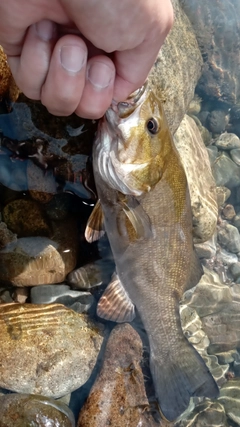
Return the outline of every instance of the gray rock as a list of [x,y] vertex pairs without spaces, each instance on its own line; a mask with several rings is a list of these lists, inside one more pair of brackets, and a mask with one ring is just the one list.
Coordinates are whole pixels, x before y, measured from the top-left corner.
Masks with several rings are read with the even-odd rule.
[[220,244],[221,245],[229,251],[235,253],[236,253],[240,252],[240,235],[238,229],[234,226],[230,224],[226,223],[222,227],[218,229],[218,240]]
[[88,292],[83,292],[71,290],[70,286],[63,284],[56,284],[54,285],[46,285],[38,286],[31,288],[31,302],[34,304],[41,304],[56,303],[63,304],[68,307],[74,309],[73,305],[78,313],[88,312],[94,303],[94,297]]
[[234,219],[233,220],[233,225],[239,229],[240,231],[240,213],[237,213]]
[[233,149],[230,151],[230,155],[233,161],[239,166],[240,166],[240,148],[235,148],[237,149]]
[[220,395],[218,401],[224,406],[225,410],[226,413],[229,418],[239,425],[240,425],[240,408],[239,404],[240,396],[240,379],[236,378],[236,379],[229,380],[226,384],[225,383],[220,391]]
[[216,257],[218,261],[224,265],[228,266],[228,267],[233,264],[239,261],[237,255],[229,252],[224,249],[220,248],[222,249],[218,250]]
[[225,131],[226,126],[227,122],[226,117],[226,113],[222,110],[214,110],[210,112],[207,118],[206,124],[208,129],[214,134],[220,134]]
[[69,284],[70,284],[72,288],[75,288],[84,290],[92,288],[98,286],[102,285],[103,282],[102,273],[103,268],[98,264],[96,263],[90,263],[74,270],[70,273],[68,275],[66,279]]
[[236,280],[240,278],[240,262],[235,262],[237,263],[232,264],[229,269],[232,275],[234,280]]
[[230,133],[225,132],[219,136],[215,142],[215,145],[221,150],[228,150],[239,149],[240,147],[240,141],[237,135]]
[[75,427],[75,420],[73,414],[69,408],[62,403],[43,396],[23,394],[17,394],[8,394],[0,397],[0,405],[1,409],[0,416],[0,425],[6,427],[27,427],[31,426],[38,427],[61,427]]
[[224,406],[219,402],[214,402],[207,400],[197,405],[193,412],[188,415],[187,418],[182,420],[175,425],[177,427],[227,427],[229,426],[225,412]]
[[219,153],[217,147],[213,145],[211,145],[207,147],[207,151],[209,156],[209,158],[211,165],[212,165],[219,155]]
[[217,201],[218,207],[222,207],[223,203],[224,205],[225,203],[230,196],[231,195],[231,191],[226,187],[222,186],[218,186],[216,187],[217,197]]
[[213,164],[212,166],[212,170],[215,181],[217,186],[225,186],[231,189],[238,186],[240,183],[240,167],[239,167],[224,153],[223,152],[216,160]]
[[203,243],[197,244],[194,245],[199,258],[205,258],[209,259],[215,256],[216,254],[216,247],[217,235],[215,232],[214,235],[207,241]]
[[47,396],[56,398],[67,394],[78,388],[87,381],[95,365],[103,340],[104,328],[101,323],[92,322],[87,315],[79,314],[59,304],[36,305],[32,304],[2,304],[0,308],[0,341],[5,343],[0,349],[0,387],[13,391],[21,393],[41,394]]

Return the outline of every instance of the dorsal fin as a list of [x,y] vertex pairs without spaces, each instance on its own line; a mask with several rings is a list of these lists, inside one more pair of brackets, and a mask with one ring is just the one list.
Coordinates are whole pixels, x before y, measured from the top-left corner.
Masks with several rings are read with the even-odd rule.
[[100,299],[98,303],[97,310],[97,315],[102,318],[116,322],[120,323],[127,322],[131,322],[135,317],[135,307],[124,288],[118,276],[114,274],[111,281],[104,292]]
[[101,205],[100,200],[98,200],[88,220],[85,231],[85,237],[87,241],[87,242],[91,243],[95,241],[100,239],[104,234],[105,233],[103,221],[104,220],[103,213]]

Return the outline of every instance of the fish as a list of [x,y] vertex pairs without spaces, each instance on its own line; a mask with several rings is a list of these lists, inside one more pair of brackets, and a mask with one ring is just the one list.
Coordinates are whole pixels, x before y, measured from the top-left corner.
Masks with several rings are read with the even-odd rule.
[[[124,322],[125,316],[119,314],[119,309],[123,314],[124,302],[124,293],[127,295],[126,304],[130,311],[130,317],[126,307],[126,319],[133,319],[133,306],[140,316],[148,337],[150,352],[150,368],[157,398],[163,417],[170,421],[176,420],[187,408],[191,397],[196,396],[216,398],[219,392],[218,386],[201,357],[183,334],[179,313],[179,303],[186,288],[195,285],[200,278],[199,262],[194,251],[192,232],[192,215],[188,185],[185,173],[171,135],[162,105],[157,95],[147,84],[135,92],[124,102],[112,103],[99,124],[96,138],[93,145],[93,167],[95,182],[99,200],[89,219],[85,234],[87,241],[96,240],[105,231],[109,240],[116,266],[116,271],[110,293],[106,288],[107,294],[100,299],[98,313],[112,320]],[[119,306],[115,297],[114,308],[107,302],[108,295],[112,295],[116,280],[124,292],[118,292],[121,300]]]

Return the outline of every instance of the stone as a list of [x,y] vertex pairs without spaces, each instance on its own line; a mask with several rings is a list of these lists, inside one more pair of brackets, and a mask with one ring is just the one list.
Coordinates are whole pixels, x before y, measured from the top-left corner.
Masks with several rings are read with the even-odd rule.
[[240,262],[235,262],[237,263],[231,264],[231,267],[230,265],[229,269],[232,275],[234,280],[238,280],[240,277]]
[[240,140],[236,134],[230,133],[225,132],[219,136],[215,142],[215,145],[221,150],[228,150],[239,149],[240,147]]
[[[215,231],[217,222],[218,211],[216,195],[216,189],[212,173],[207,151],[197,127],[193,119],[186,115],[185,116],[178,130],[175,135],[174,140],[177,149],[180,155],[181,159],[187,178],[190,192],[191,204],[193,216],[193,224],[194,242],[199,243],[203,242],[211,238]],[[196,169],[198,172],[196,175]]]
[[190,115],[197,115],[201,110],[201,105],[202,101],[200,97],[196,94],[194,94],[194,96],[189,105],[187,110],[187,114]]
[[236,213],[233,205],[229,204],[225,205],[222,211],[222,214],[224,218],[231,221],[235,217]]
[[14,101],[18,98],[19,92],[19,90],[11,74],[11,72],[7,61],[7,57],[3,50],[2,46],[0,46],[0,98],[1,100],[4,96],[5,97],[9,98],[9,100]]
[[31,200],[27,199],[18,199],[9,203],[3,208],[2,212],[4,221],[9,229],[19,237],[38,236],[50,236],[50,228],[46,220],[42,211],[37,203]]
[[[70,286],[63,284],[56,284],[52,285],[46,285],[38,286],[31,288],[31,303],[36,304],[41,304],[56,303],[63,304],[68,307],[73,309],[79,313],[85,312],[84,313],[88,312],[93,305],[95,301],[94,297],[88,292],[75,291],[71,290]],[[77,308],[77,310],[74,309]]]
[[211,145],[207,147],[207,151],[209,156],[210,164],[212,165],[215,161],[217,158],[219,154],[217,147],[213,145]]
[[61,402],[57,402],[54,400],[43,396],[24,394],[16,394],[14,393],[0,396],[0,404],[1,408],[0,419],[0,425],[7,427],[27,427],[31,426],[38,427],[49,427],[53,426],[70,427],[75,427],[75,422],[73,414],[69,408]]
[[102,276],[102,269],[100,265],[96,263],[89,263],[72,271],[72,272],[68,274],[67,278],[67,282],[71,285],[72,288],[85,290],[88,289],[102,285],[103,281]]
[[95,382],[92,387],[89,395],[80,413],[77,425],[79,427],[105,427],[109,425],[116,427],[129,426],[136,426],[151,427],[160,425],[155,422],[152,416],[145,390],[144,379],[141,367],[142,351],[142,342],[137,332],[128,324],[122,324],[115,327],[112,331],[108,340],[105,352],[103,364]]
[[231,191],[226,187],[222,186],[218,186],[216,187],[217,197],[217,201],[218,207],[220,207],[225,204],[225,203],[230,196],[231,195]]
[[189,21],[179,4],[179,0],[172,0],[174,11],[174,25],[159,53],[158,57],[149,75],[149,82],[154,91],[160,98],[164,104],[164,108],[171,132],[174,134],[183,118],[189,104],[193,98],[196,85],[201,74],[202,60],[199,48],[197,44],[196,38]]
[[227,250],[230,252],[236,253],[240,252],[240,235],[238,229],[234,226],[230,224],[226,223],[227,224],[224,223],[218,230],[218,240],[220,244],[221,245]]
[[240,382],[239,378],[229,380],[226,384],[225,383],[220,391],[220,397],[219,395],[218,401],[224,406],[227,416],[238,425],[240,425],[240,410],[239,406],[240,392]]
[[240,213],[238,212],[234,218],[233,221],[233,225],[238,228],[239,231],[240,229]]
[[216,231],[211,238],[205,242],[203,243],[195,244],[194,246],[196,250],[197,254],[199,258],[205,258],[209,259],[215,256],[216,254],[216,244],[217,238]]
[[12,232],[12,231],[8,229],[7,225],[3,222],[1,220],[0,225],[0,249],[4,248],[7,244],[11,242],[16,241],[17,237],[17,235],[13,233]]
[[15,286],[32,286],[55,283],[59,283],[65,280],[67,274],[75,268],[77,259],[77,249],[78,243],[76,229],[76,223],[72,220],[62,222],[52,223],[52,240],[45,237],[32,237],[20,238],[15,242],[8,244],[5,248],[0,251],[0,281],[6,282]]
[[239,186],[240,182],[240,167],[236,165],[236,163],[231,160],[225,153],[221,153],[218,157],[212,166],[213,177],[214,177],[217,186],[225,186],[231,190],[231,189],[236,187]]
[[226,249],[220,248],[217,253],[217,255],[216,257],[219,262],[229,267],[230,266],[235,263],[238,262],[238,258],[237,255],[225,250]]
[[219,402],[214,402],[210,400],[199,403],[194,410],[188,415],[186,419],[184,419],[179,422],[177,422],[176,427],[229,427],[227,420],[227,415],[226,417],[224,406]]
[[28,189],[30,194],[33,199],[41,203],[45,203],[49,202],[57,191],[57,184],[52,171],[46,170],[45,171],[31,161],[29,159],[27,167],[27,179]]
[[240,166],[240,148],[234,148],[236,149],[232,149],[230,152],[230,155],[232,159],[235,163],[236,165]]
[[60,304],[37,305],[31,304],[5,304],[0,307],[0,341],[5,343],[0,349],[0,387],[20,393],[40,394],[50,397],[57,398],[75,390],[87,381],[95,365],[103,340],[104,329],[102,324],[91,321],[87,315],[79,314]]
[[22,288],[15,288],[14,293],[13,291],[13,296],[14,302],[23,304],[24,303],[25,303],[29,296],[29,289],[24,287]]
[[225,131],[226,126],[227,122],[226,117],[226,113],[222,110],[212,110],[208,115],[206,122],[206,125],[209,130],[210,131],[214,134],[220,134]]

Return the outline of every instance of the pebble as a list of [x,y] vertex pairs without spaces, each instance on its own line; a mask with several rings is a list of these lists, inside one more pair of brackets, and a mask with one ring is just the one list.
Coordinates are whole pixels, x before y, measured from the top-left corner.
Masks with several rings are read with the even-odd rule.
[[55,178],[51,170],[42,170],[39,166],[35,165],[32,161],[28,161],[27,171],[27,175],[28,189],[30,194],[33,199],[41,203],[45,203],[49,202],[57,191],[57,186]]
[[225,153],[221,153],[216,160],[212,166],[212,170],[215,181],[217,186],[225,186],[231,190],[233,188],[239,186],[240,182],[240,167],[237,166],[235,162],[233,162]]
[[221,150],[228,150],[239,149],[240,147],[240,140],[236,134],[230,133],[225,132],[219,136],[215,142],[215,145]]
[[212,145],[207,147],[207,151],[209,156],[209,158],[211,165],[213,164],[219,155],[219,152],[216,146]]
[[[56,303],[63,304],[68,307],[73,309],[73,307],[77,308],[77,313],[88,312],[93,305],[95,301],[94,297],[89,292],[85,292],[75,291],[71,290],[70,286],[63,284],[55,284],[53,285],[47,285],[37,286],[32,288],[30,293],[31,303],[36,304],[41,304]],[[78,303],[77,305],[74,303]]]
[[197,254],[199,258],[203,258],[210,259],[216,255],[216,247],[217,235],[215,232],[214,235],[207,241],[203,243],[195,244],[194,246],[196,250]]
[[238,257],[237,255],[225,250],[225,249],[220,248],[217,252],[216,259],[221,263],[229,267],[229,266],[238,262]]
[[14,293],[13,291],[13,296],[14,302],[23,304],[24,303],[25,303],[29,295],[29,289],[24,287],[20,288],[15,288]]
[[141,368],[142,352],[142,342],[140,337],[130,324],[125,324],[117,325],[112,331],[108,340],[102,367],[86,401],[80,413],[77,426],[80,427],[102,427],[111,426],[118,427],[129,426],[133,427],[137,426],[150,427],[160,425],[153,420],[150,408],[146,394],[143,373]]
[[235,163],[236,165],[240,166],[240,148],[235,148],[237,149],[233,149],[230,151],[230,155],[232,159]]
[[16,392],[23,393],[39,394],[55,398],[60,397],[78,388],[87,381],[95,365],[103,340],[104,329],[102,324],[90,321],[87,315],[79,314],[60,304],[37,305],[31,304],[5,304],[0,307],[0,342],[4,342],[4,346],[0,346],[0,387]]
[[[200,243],[210,239],[215,231],[217,222],[218,210],[216,196],[216,187],[213,178],[207,150],[203,142],[199,131],[196,124],[193,119],[186,115],[185,115],[174,137],[175,144],[180,156],[187,178],[190,194],[191,204],[193,216],[193,225],[194,243]],[[199,172],[196,174],[196,169]]]
[[218,229],[218,240],[220,244],[221,245],[227,250],[230,252],[236,253],[240,252],[240,235],[238,229],[234,226],[230,224],[226,223]]
[[17,235],[13,233],[12,232],[12,231],[8,229],[7,225],[3,222],[0,222],[0,249],[4,248],[7,244],[11,242],[16,241],[17,237]]
[[238,212],[233,220],[233,225],[238,228],[239,231],[240,227],[240,213]]
[[208,129],[214,134],[220,134],[225,131],[226,126],[227,122],[226,113],[222,110],[212,110],[208,115],[206,124]]
[[98,286],[102,285],[103,282],[102,277],[102,267],[96,263],[90,263],[76,269],[69,273],[66,279],[67,281],[71,286],[71,287],[84,290],[92,288]]
[[229,204],[228,204],[223,208],[222,213],[223,217],[226,219],[231,221],[235,217],[236,213],[233,205]]
[[69,408],[62,403],[46,397],[42,396],[26,394],[16,394],[14,393],[0,396],[0,405],[1,409],[0,416],[0,425],[6,427],[28,427],[32,426],[37,427],[75,427],[75,422],[73,414]]
[[229,267],[229,269],[232,275],[234,280],[238,280],[240,277],[240,262],[237,262],[233,264]]
[[217,197],[217,201],[218,207],[220,207],[225,204],[225,203],[227,200],[231,195],[231,190],[230,190],[226,187],[222,186],[218,186],[217,188],[216,186]]

